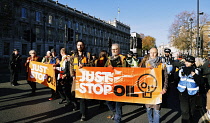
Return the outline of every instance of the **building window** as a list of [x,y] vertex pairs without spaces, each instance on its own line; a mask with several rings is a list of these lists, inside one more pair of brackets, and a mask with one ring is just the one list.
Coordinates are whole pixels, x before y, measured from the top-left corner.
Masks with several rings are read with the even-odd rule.
[[94,34],[95,28],[93,26],[92,31],[91,33]]
[[95,27],[94,32],[94,34],[97,35],[97,29]]
[[97,45],[97,40],[98,39],[94,38],[94,45]]
[[58,36],[59,41],[63,42],[61,41],[63,41],[64,33],[61,29],[60,31],[59,29]]
[[52,30],[50,28],[48,31],[48,35],[51,36],[52,34]]
[[49,15],[49,18],[48,23],[51,24],[52,24],[52,18],[53,20],[52,15]]
[[41,55],[41,45],[37,45],[37,55]]
[[104,35],[103,31],[101,31],[101,37],[105,36]]
[[102,46],[102,39],[100,39],[99,42],[99,46]]
[[89,31],[89,26],[86,26],[86,33],[89,34],[90,30]]
[[63,24],[62,25],[63,21],[61,17],[59,20],[59,26],[61,27]]
[[75,25],[76,27],[77,32],[79,29],[79,24],[77,22]]
[[86,32],[86,25],[84,25],[83,28],[83,32]]
[[10,53],[9,54],[10,48],[10,43],[4,42],[4,53],[2,54],[6,55],[9,55]]
[[21,11],[21,17],[23,18],[27,18],[27,9],[26,8],[22,8]]
[[36,37],[39,38],[41,37],[40,27],[36,27],[35,30]]
[[79,39],[79,34],[76,34],[76,41],[80,40]]
[[48,31],[48,40],[52,41],[53,39],[52,34],[52,30],[50,28]]
[[35,14],[36,18],[36,21],[40,22],[41,18],[41,12],[36,12],[36,16]]
[[68,28],[72,28],[72,22],[70,21],[68,21]]
[[22,44],[22,55],[28,55],[27,52],[27,44]]

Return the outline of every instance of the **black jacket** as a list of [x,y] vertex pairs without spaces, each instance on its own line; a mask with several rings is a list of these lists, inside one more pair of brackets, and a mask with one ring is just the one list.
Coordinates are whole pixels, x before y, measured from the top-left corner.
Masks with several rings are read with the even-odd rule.
[[12,70],[21,70],[21,65],[22,59],[20,54],[15,55],[13,52],[10,56],[9,63],[9,69]]

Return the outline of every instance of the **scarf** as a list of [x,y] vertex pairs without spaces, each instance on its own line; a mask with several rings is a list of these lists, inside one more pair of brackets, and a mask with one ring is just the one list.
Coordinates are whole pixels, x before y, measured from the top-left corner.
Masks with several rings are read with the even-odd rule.
[[147,60],[147,65],[149,63],[152,67],[157,68],[158,66],[161,62],[161,58],[159,57],[157,57],[153,59],[149,58],[148,62]]

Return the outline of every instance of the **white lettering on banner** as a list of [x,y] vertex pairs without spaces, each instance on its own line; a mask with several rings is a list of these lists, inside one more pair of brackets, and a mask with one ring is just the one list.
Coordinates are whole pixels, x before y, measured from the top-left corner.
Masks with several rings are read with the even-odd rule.
[[35,71],[39,72],[46,73],[47,68],[48,67],[35,64],[32,64],[32,66],[31,71]]
[[113,79],[113,74],[110,72],[99,72],[99,71],[94,73],[94,71],[82,71],[82,78],[78,81],[85,82],[83,81],[92,82],[94,81],[99,82],[109,82],[109,80],[112,81]]
[[110,85],[94,84],[92,83],[80,83],[80,85],[79,92],[82,93],[86,93],[86,92],[90,93],[94,93],[99,95],[103,93],[105,95],[106,95],[110,92],[112,91],[112,86]]
[[46,74],[38,73],[40,72],[31,71],[31,76],[29,77],[34,78],[35,78],[39,80],[44,81],[46,78],[47,80],[47,75]]

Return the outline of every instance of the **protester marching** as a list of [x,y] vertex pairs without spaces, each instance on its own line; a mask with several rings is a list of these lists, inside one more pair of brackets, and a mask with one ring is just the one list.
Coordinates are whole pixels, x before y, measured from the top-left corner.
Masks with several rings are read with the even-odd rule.
[[[69,49],[67,50],[72,52],[69,55],[66,48],[60,48],[60,54],[56,54],[55,49],[50,49],[42,59],[37,55],[35,50],[29,50],[29,56],[25,62],[26,72],[26,79],[31,88],[31,93],[27,96],[36,96],[36,84],[39,83],[44,85],[50,88],[51,92],[50,100],[60,99],[59,104],[64,104],[64,107],[75,111],[79,109],[80,113],[80,121],[84,121],[88,120],[88,100],[98,100],[100,106],[106,104],[110,112],[109,119],[116,123],[121,123],[123,115],[123,107],[127,102],[145,104],[145,110],[146,110],[149,123],[157,123],[161,122],[161,108],[165,103],[168,108],[171,106],[167,99],[170,97],[169,93],[173,93],[177,98],[180,105],[180,111],[182,118],[182,123],[189,123],[194,122],[193,118],[196,108],[202,108],[206,109],[206,114],[210,119],[210,102],[209,95],[210,67],[209,62],[210,57],[206,60],[188,55],[181,59],[176,59],[169,48],[164,48],[164,56],[158,56],[158,52],[157,48],[151,48],[147,54],[140,58],[137,53],[130,51],[126,54],[120,54],[120,45],[115,43],[111,44],[111,55],[109,56],[107,51],[103,50],[98,54],[85,51],[86,46],[82,40],[78,40],[76,44],[76,51]],[[18,86],[18,74],[21,69],[21,62],[22,58],[18,49],[15,48],[10,58],[9,67],[11,74],[10,81],[12,86]]]

